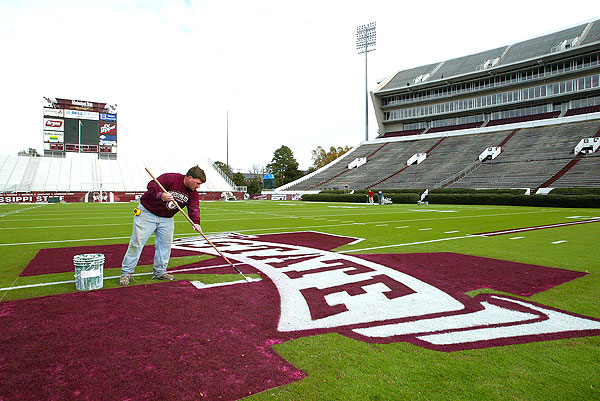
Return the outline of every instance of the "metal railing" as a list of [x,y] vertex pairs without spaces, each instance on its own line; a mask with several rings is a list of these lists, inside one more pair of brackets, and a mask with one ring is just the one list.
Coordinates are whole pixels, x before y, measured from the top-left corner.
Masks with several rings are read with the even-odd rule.
[[434,185],[434,188],[443,188],[448,186],[456,182],[472,172],[478,168],[482,163],[479,159],[459,172],[452,176]]

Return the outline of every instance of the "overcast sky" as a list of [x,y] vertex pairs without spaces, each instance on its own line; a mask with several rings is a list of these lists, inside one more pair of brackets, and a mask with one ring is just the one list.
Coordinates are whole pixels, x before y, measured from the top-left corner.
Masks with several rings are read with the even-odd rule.
[[[312,165],[311,151],[318,146],[357,146],[365,138],[364,56],[356,53],[356,26],[377,21],[377,49],[368,55],[368,86],[371,91],[379,81],[400,70],[471,54],[539,36],[597,18],[599,14],[598,1],[578,1],[571,7],[564,1],[529,2],[508,0],[501,2],[461,1],[404,2],[400,1],[256,0],[208,1],[186,0],[80,1],[0,0],[0,110],[3,154],[29,148],[43,149],[42,118],[43,96],[118,104],[118,154],[119,158],[166,159],[191,158],[227,162],[227,114],[229,110],[229,165],[242,172],[270,163],[274,151],[283,145],[290,147],[303,170]],[[377,125],[371,109],[369,139],[377,136]]]

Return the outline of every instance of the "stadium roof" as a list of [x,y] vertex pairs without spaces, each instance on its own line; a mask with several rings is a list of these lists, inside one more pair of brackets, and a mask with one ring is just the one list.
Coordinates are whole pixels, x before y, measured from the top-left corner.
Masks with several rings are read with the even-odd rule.
[[600,45],[600,19],[517,43],[478,53],[453,59],[400,71],[381,83],[375,91],[381,94],[411,88],[425,86],[430,83],[438,83],[478,73],[486,74],[501,70],[507,67],[533,61],[545,57],[564,56],[565,51],[575,53],[579,50],[589,49]]

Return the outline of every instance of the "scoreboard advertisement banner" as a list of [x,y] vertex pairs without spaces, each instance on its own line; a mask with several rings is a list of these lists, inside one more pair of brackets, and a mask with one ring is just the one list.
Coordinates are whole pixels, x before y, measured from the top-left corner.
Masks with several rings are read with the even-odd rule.
[[63,143],[64,141],[64,133],[59,131],[44,131],[44,142],[53,143]]
[[116,122],[116,114],[104,113],[100,113],[99,117],[101,121],[102,120],[107,121],[112,121]]
[[117,146],[117,127],[116,123],[110,123],[100,122],[99,127],[100,130],[99,135],[99,144],[107,146]]
[[111,135],[117,136],[117,127],[116,123],[101,123],[99,124],[100,130],[100,134]]
[[44,131],[64,131],[64,121],[63,119],[53,118],[44,118]]
[[58,117],[63,118],[64,116],[64,109],[60,109],[44,108],[44,116],[51,117]]
[[97,120],[99,120],[99,113],[95,112],[88,111],[72,110],[65,110],[64,112],[65,118],[76,119]]
[[[116,154],[117,138],[117,105],[90,101],[43,97],[43,129],[44,149],[62,153],[66,152],[109,153]],[[57,148],[57,143],[65,145]]]

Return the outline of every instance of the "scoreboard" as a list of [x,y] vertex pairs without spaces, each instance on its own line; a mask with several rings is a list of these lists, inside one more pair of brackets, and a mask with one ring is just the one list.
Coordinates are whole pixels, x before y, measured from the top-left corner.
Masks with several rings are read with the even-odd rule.
[[64,157],[69,152],[98,154],[98,158],[116,159],[117,151],[117,109],[116,104],[111,104],[86,101],[43,97],[43,129],[44,155]]

